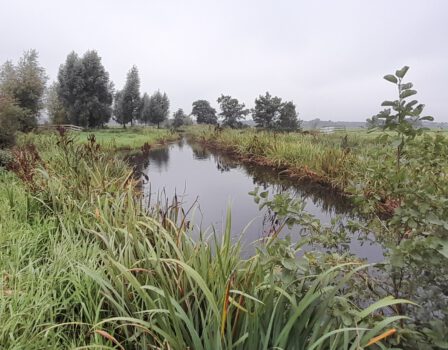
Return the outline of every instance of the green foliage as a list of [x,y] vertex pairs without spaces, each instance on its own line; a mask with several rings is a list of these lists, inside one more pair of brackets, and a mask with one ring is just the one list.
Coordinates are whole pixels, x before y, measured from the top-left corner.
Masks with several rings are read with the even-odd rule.
[[268,128],[274,128],[274,126],[277,122],[279,118],[282,105],[282,99],[278,97],[272,97],[267,91],[265,96],[260,95],[259,97],[255,99],[255,107],[252,112],[252,117],[257,126],[257,127]]
[[173,115],[174,119],[173,120],[173,127],[176,129],[180,127],[185,124],[185,119],[186,121],[187,117],[182,109],[178,109]]
[[13,161],[13,157],[10,151],[9,150],[1,149],[0,150],[0,169],[3,168],[7,168],[12,161]]
[[166,93],[162,93],[159,91],[157,91],[151,96],[150,101],[149,109],[150,119],[151,123],[156,124],[159,129],[161,123],[167,119],[169,112],[169,105],[170,105],[168,97]]
[[64,124],[69,123],[67,112],[65,110],[63,104],[60,99],[58,95],[59,83],[54,81],[47,90],[46,101],[46,106],[48,113],[49,119],[52,124]]
[[291,102],[286,102],[282,104],[280,111],[279,118],[275,126],[276,129],[281,130],[291,131],[295,131],[300,130],[301,122],[298,118],[295,105]]
[[3,96],[0,92],[0,149],[12,146],[15,143],[16,137],[15,135],[18,128],[19,122],[27,118],[25,111],[16,104],[15,100],[7,96]]
[[194,102],[193,101],[192,107],[193,106],[191,114],[195,116],[196,116],[196,122],[199,124],[213,124],[211,125],[217,124],[217,120],[216,111],[215,109],[211,107],[209,102],[205,100],[198,100]]
[[187,226],[175,224],[183,221],[178,206],[159,214],[161,208],[155,208],[150,216],[135,195],[136,184],[132,179],[132,171],[121,160],[101,151],[93,137],[85,144],[80,144],[66,134],[60,138],[52,136],[39,139],[42,163],[36,163],[34,186],[30,187],[10,174],[0,174],[0,183],[10,186],[0,186],[0,240],[3,249],[0,258],[0,267],[2,271],[0,307],[0,343],[7,348],[33,348],[113,347],[135,349],[153,347],[177,349],[264,349],[273,348],[316,349],[365,347],[370,340],[396,324],[400,317],[385,318],[379,315],[383,308],[405,302],[387,297],[362,310],[353,303],[353,296],[344,289],[357,272],[364,268],[358,264],[348,264],[332,267],[310,259],[296,259],[297,251],[286,241],[273,239],[249,260],[240,259],[239,245],[231,242],[231,217],[229,213],[221,240],[191,240]]
[[132,125],[134,121],[140,119],[141,108],[140,85],[140,80],[137,67],[133,66],[128,73],[127,76],[125,85],[119,96],[116,100],[119,105],[120,113],[116,115],[117,121],[125,126],[128,122]]
[[262,128],[289,131],[293,131],[300,128],[300,122],[298,121],[296,109],[295,105],[291,102],[282,102],[282,99],[278,97],[272,97],[267,91],[265,96],[260,95],[255,101],[255,107],[252,111],[252,116],[257,126]]
[[405,66],[401,69],[396,71],[395,75],[391,74],[385,76],[384,79],[396,85],[398,92],[398,99],[393,101],[383,101],[382,106],[388,107],[372,118],[370,124],[374,124],[377,119],[385,122],[381,126],[383,130],[389,130],[394,131],[398,134],[399,142],[397,146],[397,168],[399,168],[403,150],[407,142],[422,133],[423,129],[418,126],[424,120],[432,121],[434,117],[428,116],[421,116],[424,108],[424,104],[418,104],[418,100],[407,101],[406,98],[414,95],[418,92],[412,89],[413,83],[404,83],[402,80],[410,67]]
[[27,132],[33,129],[37,124],[37,120],[39,113],[43,106],[43,99],[47,77],[43,68],[39,65],[38,58],[38,54],[36,50],[31,50],[24,52],[17,65],[13,65],[9,60],[0,68],[0,94],[4,96],[8,96],[13,100],[15,105],[22,110],[20,117],[16,119],[17,124],[17,128],[21,131]]
[[105,69],[97,52],[92,50],[85,53],[81,59],[74,51],[67,56],[66,62],[59,68],[57,90],[59,100],[67,114],[67,121],[72,124],[90,128],[101,127],[110,120],[111,114],[112,94],[113,86],[109,79],[109,74]]
[[150,122],[150,103],[151,101],[149,95],[145,92],[142,97],[141,102],[140,113],[140,117],[139,119],[142,123],[147,124]]
[[223,125],[228,126],[232,128],[240,127],[241,125],[240,120],[246,118],[244,117],[250,113],[249,109],[246,109],[244,103],[240,104],[238,100],[229,96],[222,95],[216,100],[220,105],[221,112],[219,114],[223,119]]

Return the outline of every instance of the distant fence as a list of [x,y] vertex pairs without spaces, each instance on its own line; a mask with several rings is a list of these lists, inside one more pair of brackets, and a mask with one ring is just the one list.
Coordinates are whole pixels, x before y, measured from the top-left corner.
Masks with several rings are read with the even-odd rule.
[[57,125],[49,124],[47,125],[39,125],[38,128],[40,130],[56,130],[60,128],[61,128],[72,131],[82,131],[84,130],[82,127],[74,125],[67,124],[63,124]]
[[337,132],[345,132],[346,130],[346,128],[344,127],[324,127],[319,129],[320,133],[325,134],[331,134]]

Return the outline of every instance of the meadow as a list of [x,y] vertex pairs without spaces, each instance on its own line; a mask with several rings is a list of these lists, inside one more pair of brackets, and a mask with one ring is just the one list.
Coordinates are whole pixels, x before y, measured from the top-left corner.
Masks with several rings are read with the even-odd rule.
[[178,134],[166,129],[160,129],[153,127],[130,127],[126,128],[114,128],[88,131],[77,133],[77,139],[79,143],[87,142],[89,135],[94,134],[97,142],[99,144],[104,148],[116,150],[128,150],[141,148],[146,142],[150,145],[160,144],[164,144],[167,142],[172,141],[178,138]]

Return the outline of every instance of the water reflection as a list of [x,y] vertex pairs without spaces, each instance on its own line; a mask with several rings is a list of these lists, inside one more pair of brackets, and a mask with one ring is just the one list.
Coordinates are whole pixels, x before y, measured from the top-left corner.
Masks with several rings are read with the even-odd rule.
[[[149,161],[150,163],[155,165],[156,166],[160,169],[162,169],[166,171],[168,169],[168,165],[170,152],[170,148],[168,147],[159,147],[150,151],[148,155]],[[181,149],[183,148],[178,146],[180,150]]]
[[[165,203],[176,195],[178,200],[186,210],[194,205],[188,219],[196,226],[193,236],[201,230],[210,230],[211,225],[219,233],[224,229],[226,213],[230,205],[232,216],[232,230],[234,239],[242,241],[247,256],[253,253],[253,242],[263,238],[279,228],[280,222],[273,212],[265,208],[260,211],[253,198],[247,194],[257,186],[269,190],[271,194],[288,193],[292,196],[303,200],[306,212],[313,215],[325,224],[330,224],[332,220],[342,224],[347,222],[353,216],[350,201],[338,194],[320,186],[305,182],[297,183],[283,174],[271,169],[254,165],[241,164],[230,156],[187,141],[183,140],[165,147],[152,149],[146,157],[150,164],[141,170],[150,179],[142,186],[146,200],[154,200],[163,198]],[[381,247],[358,240],[360,232],[350,236],[347,250],[372,262],[382,261],[383,257]],[[293,241],[299,241],[304,234],[299,224],[294,227],[283,229],[280,237],[291,236]],[[343,243],[336,248],[345,249]]]

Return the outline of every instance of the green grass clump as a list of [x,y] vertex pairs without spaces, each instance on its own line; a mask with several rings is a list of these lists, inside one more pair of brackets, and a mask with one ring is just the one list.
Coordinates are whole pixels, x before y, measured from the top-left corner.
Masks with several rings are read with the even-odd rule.
[[94,142],[79,144],[66,135],[61,138],[48,137],[36,148],[42,157],[31,157],[28,153],[36,151],[29,146],[16,153],[15,174],[0,171],[0,269],[2,273],[0,288],[0,344],[7,349],[77,348],[114,349],[273,349],[363,349],[372,338],[392,327],[401,316],[386,318],[375,312],[381,308],[404,301],[387,297],[365,309],[359,308],[347,288],[352,282],[352,276],[364,267],[356,264],[343,264],[331,267],[320,265],[319,261],[296,258],[296,252],[286,241],[273,240],[248,260],[241,260],[239,242],[231,242],[231,214],[227,218],[227,225],[222,237],[193,241],[185,225],[177,225],[178,208],[160,214],[148,212],[142,208],[130,168],[110,153],[103,153]]

